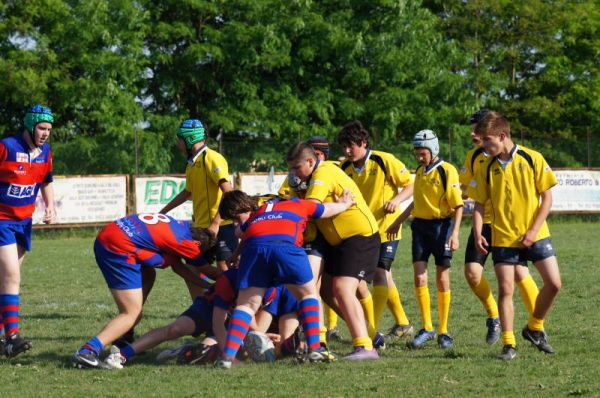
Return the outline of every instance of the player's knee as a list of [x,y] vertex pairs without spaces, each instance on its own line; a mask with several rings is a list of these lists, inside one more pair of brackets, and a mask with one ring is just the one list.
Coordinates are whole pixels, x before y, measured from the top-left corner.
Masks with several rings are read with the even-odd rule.
[[186,335],[188,333],[184,333],[186,332],[178,322],[174,322],[166,328],[166,335],[167,339],[173,339],[181,337]]
[[476,286],[480,283],[481,279],[480,274],[471,270],[467,268],[465,268],[464,273],[465,278],[467,282],[472,288]]
[[420,275],[415,275],[414,279],[415,287],[423,287],[427,285],[428,281],[427,275],[425,274],[418,274]]

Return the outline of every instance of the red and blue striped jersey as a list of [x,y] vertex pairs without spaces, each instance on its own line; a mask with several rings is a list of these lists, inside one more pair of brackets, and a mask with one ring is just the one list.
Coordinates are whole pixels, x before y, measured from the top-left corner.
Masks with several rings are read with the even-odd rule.
[[[228,310],[232,310],[235,306],[238,292],[237,285],[238,268],[231,268],[218,277],[213,285],[203,294],[203,298],[208,302],[213,302],[215,306]],[[277,296],[277,289],[274,287],[266,289],[263,298],[261,307],[269,305]]]
[[35,210],[35,201],[39,190],[42,183],[49,183],[53,181],[52,168],[52,156],[49,144],[45,143],[39,148],[41,152],[33,158],[29,152],[29,148],[21,134],[1,139],[0,144],[0,220],[24,221],[31,218]]
[[291,243],[297,246],[302,246],[303,242],[303,235],[307,222],[308,218],[320,218],[324,211],[324,205],[315,202],[296,198],[292,198],[288,200],[273,199],[266,202],[250,215],[249,219],[240,227],[243,232],[243,240],[246,242],[266,243],[276,241],[282,241]]
[[192,239],[189,222],[177,220],[167,215],[155,213],[144,213],[146,214],[131,215],[119,219],[109,224],[99,233],[97,240],[106,248],[116,253],[123,254],[128,256],[127,262],[131,264],[137,263],[148,266],[159,267],[170,265],[172,258],[185,258],[186,262],[195,265],[203,265],[205,261],[201,255],[201,250],[198,242]]

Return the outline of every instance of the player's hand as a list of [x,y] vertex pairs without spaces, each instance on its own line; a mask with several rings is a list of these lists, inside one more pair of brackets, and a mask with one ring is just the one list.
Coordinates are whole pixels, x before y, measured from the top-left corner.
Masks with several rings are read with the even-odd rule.
[[537,237],[537,232],[532,230],[527,230],[525,234],[519,238],[519,242],[525,247],[527,248],[532,246],[535,241],[536,235]]
[[395,198],[385,202],[384,207],[383,206],[384,213],[391,213],[395,212],[399,205],[400,205],[400,201]]
[[452,234],[448,242],[448,246],[452,252],[456,251],[459,247],[459,243],[458,234]]
[[474,238],[474,242],[477,250],[481,253],[483,254],[487,254],[488,252],[487,248],[489,247],[489,243],[487,241],[485,237],[481,236]]
[[341,196],[335,198],[337,203],[343,203],[347,205],[348,208],[354,204],[355,204],[355,196],[350,190],[346,189],[345,189],[342,194]]
[[395,222],[389,227],[388,227],[386,231],[387,237],[390,241],[392,240],[396,240],[400,227],[401,223]]
[[42,221],[46,224],[52,224],[56,222],[56,211],[53,209],[55,208],[46,208],[45,211]]

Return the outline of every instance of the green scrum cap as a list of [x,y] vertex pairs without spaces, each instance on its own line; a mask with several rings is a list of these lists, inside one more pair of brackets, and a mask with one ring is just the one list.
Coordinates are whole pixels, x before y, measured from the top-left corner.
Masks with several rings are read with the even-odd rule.
[[183,139],[185,143],[188,150],[190,150],[195,143],[205,140],[206,136],[204,127],[201,121],[196,119],[188,119],[183,121],[177,131],[177,136],[182,139]]
[[33,134],[36,125],[42,122],[54,123],[54,118],[51,110],[47,107],[40,105],[34,105],[27,110],[25,114],[24,121],[24,125],[30,134]]

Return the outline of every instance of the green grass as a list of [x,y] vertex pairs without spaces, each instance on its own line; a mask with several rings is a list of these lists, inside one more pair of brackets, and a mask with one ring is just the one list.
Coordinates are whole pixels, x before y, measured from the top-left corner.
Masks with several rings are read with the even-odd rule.
[[[462,273],[463,247],[455,256],[451,275],[453,296],[450,317],[450,332],[455,338],[456,350],[443,352],[433,344],[421,350],[408,351],[402,343],[392,344],[381,354],[381,360],[369,363],[308,364],[300,367],[288,359],[269,365],[252,364],[224,371],[207,367],[185,367],[154,364],[154,357],[163,348],[175,346],[180,342],[167,343],[137,358],[120,371],[76,370],[69,367],[69,358],[80,345],[97,332],[115,312],[115,307],[93,258],[91,238],[34,239],[34,250],[26,257],[22,280],[22,330],[24,335],[33,340],[34,350],[13,360],[0,359],[0,388],[4,396],[238,396],[398,396],[564,396],[573,395],[596,396],[600,390],[600,340],[598,308],[600,304],[600,286],[597,278],[600,253],[597,237],[600,229],[595,223],[573,222],[563,219],[550,224],[563,278],[563,288],[546,324],[552,344],[559,352],[553,356],[541,354],[518,336],[518,358],[508,364],[495,360],[501,345],[490,347],[484,343],[485,312],[465,282]],[[189,301],[184,283],[170,269],[158,272],[157,282],[145,308],[144,318],[136,330],[141,332],[166,324],[187,308]],[[407,228],[393,269],[407,315],[418,328],[420,321],[412,284],[412,268],[410,264],[410,232]],[[526,322],[526,314],[520,299],[515,297],[515,322],[517,333]],[[346,353],[351,349],[348,341],[331,344],[335,352]],[[380,329],[386,331],[392,324],[387,311]],[[436,317],[434,288],[430,277],[434,322]],[[494,286],[493,268],[488,264],[485,271]],[[462,229],[462,242],[466,242],[467,226]],[[541,282],[536,270],[532,270],[535,280]]]

